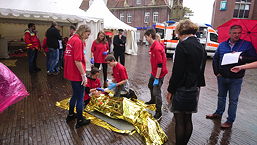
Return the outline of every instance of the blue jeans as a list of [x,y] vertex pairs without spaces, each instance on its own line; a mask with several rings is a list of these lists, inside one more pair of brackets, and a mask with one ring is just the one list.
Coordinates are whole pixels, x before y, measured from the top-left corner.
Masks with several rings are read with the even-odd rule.
[[50,69],[50,62],[49,64],[50,60],[49,62],[50,54],[50,52],[46,52],[46,63],[47,71],[51,70]]
[[50,73],[54,72],[58,72],[57,67],[58,62],[59,58],[59,49],[49,48],[48,47],[49,51],[49,67],[50,65],[49,70]]
[[229,100],[228,115],[227,122],[233,123],[236,117],[237,106],[240,93],[243,79],[241,78],[236,79],[232,78],[217,77],[218,85],[218,104],[217,109],[215,113],[216,114],[222,115],[223,114],[225,110],[227,93],[229,93]]
[[83,106],[84,96],[85,87],[81,85],[81,81],[71,81],[72,88],[73,94],[70,101],[69,108],[69,114],[74,114],[74,109],[76,104],[76,109],[79,121],[81,119],[82,119]]
[[36,61],[38,53],[38,50],[34,49],[36,50],[28,49],[27,53],[28,53],[29,68],[29,71],[32,72],[36,70],[37,68]]
[[61,67],[63,67],[63,54],[64,50],[63,49],[59,49],[59,55],[58,68]]

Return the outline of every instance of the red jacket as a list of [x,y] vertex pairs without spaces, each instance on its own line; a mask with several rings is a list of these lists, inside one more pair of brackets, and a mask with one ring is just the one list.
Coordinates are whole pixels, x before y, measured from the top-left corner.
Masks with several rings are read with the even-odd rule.
[[40,41],[37,36],[36,33],[32,32],[28,29],[26,31],[25,29],[24,40],[26,44],[26,48],[29,49],[39,49],[41,48]]
[[159,78],[162,78],[168,73],[166,65],[166,59],[167,61],[166,57],[165,50],[164,50],[162,45],[157,41],[153,41],[155,42],[151,45],[150,49],[151,53],[150,60],[152,69],[151,73],[155,78],[157,73],[158,64],[162,64],[161,74],[160,74]]
[[44,52],[49,52],[47,45],[47,37],[45,37],[43,41],[42,47],[44,50]]
[[95,41],[94,41],[91,48],[91,52],[93,53],[95,63],[106,63],[105,60],[105,59],[107,55],[104,55],[103,52],[107,52],[109,49],[109,47],[108,42],[104,43],[98,43]]
[[117,62],[116,66],[113,67],[113,77],[116,83],[118,83],[124,80],[127,80],[128,78],[127,72],[125,67],[121,64],[118,62]]
[[75,63],[75,61],[79,61],[82,62],[82,65],[85,72],[86,72],[86,61],[84,53],[85,53],[85,44],[80,38],[78,34],[74,34],[68,41],[67,44],[66,49],[64,53],[64,78],[65,78],[71,81],[82,81],[82,78],[80,73]]
[[88,77],[87,78],[87,83],[85,89],[85,91],[84,100],[88,100],[90,98],[89,93],[90,93],[90,89],[93,89],[101,87],[100,80],[99,78],[95,79]]

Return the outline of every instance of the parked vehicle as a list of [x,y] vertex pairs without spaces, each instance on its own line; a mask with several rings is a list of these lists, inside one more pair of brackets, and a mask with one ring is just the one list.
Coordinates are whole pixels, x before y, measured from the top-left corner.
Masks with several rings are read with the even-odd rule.
[[[175,35],[175,30],[176,26],[178,23],[169,24],[165,22],[166,23],[156,23],[156,25],[154,25],[154,27],[157,33],[159,33],[161,37],[161,41],[164,42],[166,51],[166,53],[168,57],[173,55],[175,51],[175,49],[179,41],[179,40],[176,34]],[[200,42],[206,50],[208,56],[213,56],[219,44],[218,41],[218,35],[217,33],[210,25],[206,24],[198,24],[199,28],[198,32],[196,33],[196,37],[198,38]]]

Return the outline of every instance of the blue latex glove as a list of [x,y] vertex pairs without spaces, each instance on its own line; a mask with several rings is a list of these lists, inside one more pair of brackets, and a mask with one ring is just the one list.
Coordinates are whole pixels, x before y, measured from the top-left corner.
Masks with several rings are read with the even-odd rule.
[[111,83],[108,87],[109,90],[111,90],[117,86],[117,84],[115,83]]
[[159,84],[159,79],[155,78],[153,84],[153,86],[155,86]]
[[103,55],[107,55],[109,53],[107,52],[103,52]]
[[90,61],[91,64],[94,64],[94,58],[91,58]]
[[102,88],[96,88],[97,91],[101,91],[104,92],[104,89]]

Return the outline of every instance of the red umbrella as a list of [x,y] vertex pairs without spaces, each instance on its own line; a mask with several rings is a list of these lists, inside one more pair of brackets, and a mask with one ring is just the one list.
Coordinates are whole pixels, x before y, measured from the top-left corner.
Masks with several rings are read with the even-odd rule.
[[104,35],[107,35],[112,36],[113,34],[113,33],[108,31],[104,33],[106,34]]
[[242,31],[241,39],[252,42],[252,43],[256,50],[257,50],[257,20],[239,19],[232,19],[230,20],[218,27],[218,32],[219,36],[218,37],[218,41],[219,43],[227,40],[230,38],[229,34],[229,30],[231,26],[235,25],[239,25],[242,26],[243,30]]

